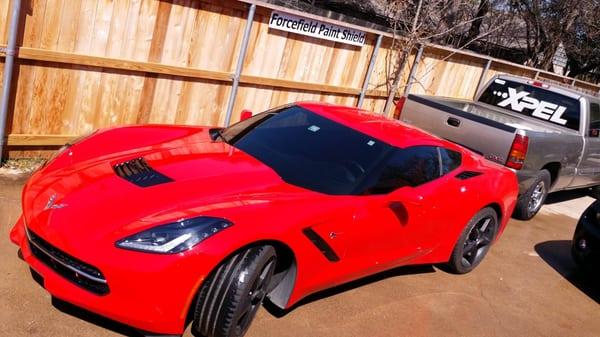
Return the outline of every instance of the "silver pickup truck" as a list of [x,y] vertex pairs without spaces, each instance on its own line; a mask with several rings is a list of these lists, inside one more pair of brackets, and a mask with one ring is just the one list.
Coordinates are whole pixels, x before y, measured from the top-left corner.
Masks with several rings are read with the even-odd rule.
[[459,144],[476,152],[488,159],[513,169],[519,178],[520,192],[514,217],[525,220],[533,217],[542,206],[548,193],[561,190],[590,187],[597,197],[600,193],[600,98],[558,86],[519,77],[501,75],[493,78],[477,95],[475,101],[420,95],[410,95],[398,102],[396,112],[402,121]]

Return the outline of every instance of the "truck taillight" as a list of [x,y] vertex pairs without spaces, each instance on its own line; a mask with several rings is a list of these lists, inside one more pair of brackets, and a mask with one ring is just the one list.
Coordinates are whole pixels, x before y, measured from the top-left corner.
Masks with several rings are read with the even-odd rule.
[[520,134],[516,134],[510,149],[509,153],[508,158],[505,165],[508,167],[518,170],[522,169],[526,156],[528,149],[528,137]]
[[406,100],[406,96],[401,96],[395,103],[394,119],[399,119],[404,105]]

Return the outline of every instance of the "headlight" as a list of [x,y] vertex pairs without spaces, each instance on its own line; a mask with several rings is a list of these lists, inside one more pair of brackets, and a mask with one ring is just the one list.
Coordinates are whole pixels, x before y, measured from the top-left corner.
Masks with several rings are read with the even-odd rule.
[[199,243],[213,235],[233,225],[232,223],[224,219],[220,218],[202,216],[194,218],[182,220],[176,222],[158,226],[144,231],[116,242],[116,246],[121,248],[148,252],[170,254],[182,252],[190,249]]

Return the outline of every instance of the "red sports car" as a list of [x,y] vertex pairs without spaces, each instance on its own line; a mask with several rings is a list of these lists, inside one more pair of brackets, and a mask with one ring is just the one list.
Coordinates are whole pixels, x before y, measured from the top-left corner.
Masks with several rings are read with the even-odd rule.
[[445,263],[452,272],[467,273],[478,265],[503,230],[513,210],[519,188],[514,173],[463,148],[393,120],[354,108],[314,103],[297,103],[261,113],[227,128],[178,126],[131,126],[102,130],[63,149],[57,156],[30,178],[23,191],[23,213],[9,236],[20,248],[24,259],[43,279],[43,285],[53,296],[149,333],[181,335],[191,316],[193,334],[200,336],[243,336],[264,299],[285,310],[307,295],[400,265]]

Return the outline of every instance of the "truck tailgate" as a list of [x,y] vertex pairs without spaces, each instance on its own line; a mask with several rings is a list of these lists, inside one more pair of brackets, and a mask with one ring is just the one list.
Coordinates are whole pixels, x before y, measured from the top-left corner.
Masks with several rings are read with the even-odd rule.
[[445,101],[438,98],[409,95],[402,110],[400,121],[416,126],[433,134],[461,145],[485,156],[486,158],[504,165],[506,160],[517,130],[514,125],[524,122],[519,118],[467,102],[452,100]]

